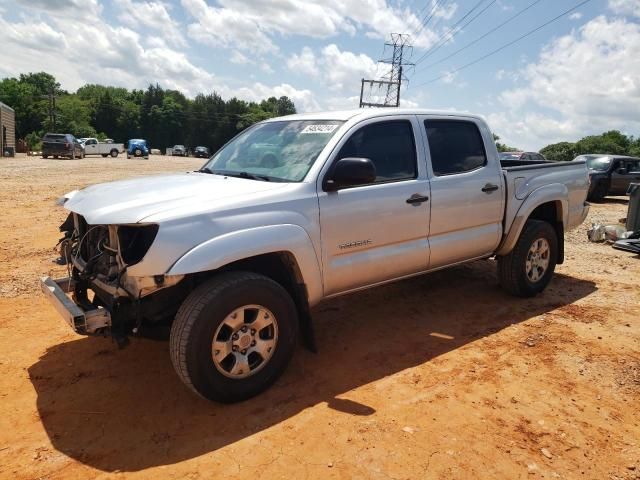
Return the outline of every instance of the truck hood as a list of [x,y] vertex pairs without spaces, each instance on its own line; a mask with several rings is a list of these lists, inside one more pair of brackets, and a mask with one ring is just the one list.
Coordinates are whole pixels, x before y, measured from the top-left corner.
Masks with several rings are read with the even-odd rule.
[[128,224],[137,223],[152,215],[189,205],[200,208],[205,204],[213,210],[236,199],[251,197],[286,187],[287,183],[272,183],[247,179],[193,172],[189,173],[156,176],[132,179],[94,185],[66,195],[68,199],[63,205],[66,209],[83,216],[89,225],[107,224]]

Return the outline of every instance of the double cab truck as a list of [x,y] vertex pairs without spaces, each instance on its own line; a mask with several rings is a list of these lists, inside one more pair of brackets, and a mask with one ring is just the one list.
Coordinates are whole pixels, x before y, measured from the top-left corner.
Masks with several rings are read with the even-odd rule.
[[95,138],[87,138],[84,142],[84,155],[100,155],[103,157],[111,156],[112,158],[116,158],[120,153],[124,152],[124,144],[120,144],[105,142],[100,142]]
[[298,335],[314,349],[311,309],[325,299],[471,261],[496,257],[499,283],[510,294],[528,298],[542,292],[551,280],[556,265],[564,261],[564,232],[581,224],[587,215],[588,174],[584,161],[554,163],[517,160],[500,162],[489,126],[478,116],[411,109],[369,109],[353,111],[294,115],[266,120],[246,129],[215,153],[198,171],[106,183],[67,193],[58,202],[71,213],[60,228],[64,235],[62,247],[72,276],[63,279],[41,278],[42,289],[72,328],[81,335],[108,332],[123,345],[129,336],[156,327],[170,328],[170,355],[177,374],[188,388],[209,400],[231,402],[246,399],[266,389],[282,373],[293,354]]

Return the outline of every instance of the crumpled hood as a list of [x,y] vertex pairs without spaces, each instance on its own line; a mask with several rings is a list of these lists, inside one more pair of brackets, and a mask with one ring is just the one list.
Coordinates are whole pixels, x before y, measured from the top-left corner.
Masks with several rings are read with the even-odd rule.
[[190,204],[201,206],[207,204],[213,211],[218,203],[227,203],[230,198],[246,197],[282,188],[287,184],[281,183],[273,183],[201,173],[184,173],[138,178],[94,185],[73,193],[64,205],[65,208],[83,216],[88,224],[128,224],[137,223],[152,215]]

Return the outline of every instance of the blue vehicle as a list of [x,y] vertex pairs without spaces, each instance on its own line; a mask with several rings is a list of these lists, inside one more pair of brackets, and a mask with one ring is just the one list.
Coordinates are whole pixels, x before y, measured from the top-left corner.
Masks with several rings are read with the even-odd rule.
[[142,157],[148,160],[150,151],[149,149],[146,140],[142,139],[132,139],[128,141],[127,148],[127,159],[129,159],[133,156],[138,158]]

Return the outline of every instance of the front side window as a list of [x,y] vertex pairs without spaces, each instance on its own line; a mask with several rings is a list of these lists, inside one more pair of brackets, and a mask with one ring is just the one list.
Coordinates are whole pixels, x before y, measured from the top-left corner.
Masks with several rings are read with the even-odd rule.
[[210,173],[250,178],[271,181],[296,182],[302,181],[318,156],[343,122],[330,120],[294,120],[290,121],[276,121],[259,124],[244,131],[219,150],[201,170]]
[[453,120],[426,120],[424,124],[426,129],[434,174],[438,176],[468,172],[486,165],[487,159],[482,138],[477,126],[473,122]]
[[370,159],[376,168],[376,183],[416,178],[417,174],[416,147],[411,122],[404,120],[398,120],[373,123],[362,127],[350,136],[339,152],[337,159],[353,157]]

